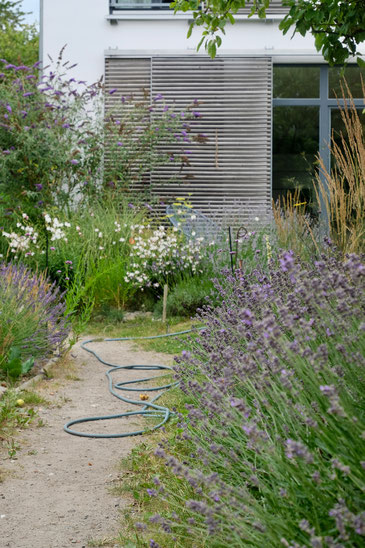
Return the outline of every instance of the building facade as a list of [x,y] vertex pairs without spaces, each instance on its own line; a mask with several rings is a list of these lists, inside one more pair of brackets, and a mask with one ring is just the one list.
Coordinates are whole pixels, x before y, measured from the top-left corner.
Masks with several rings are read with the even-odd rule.
[[[340,128],[341,124],[336,96],[342,94],[339,85],[340,68],[330,68],[316,50],[312,36],[283,35],[278,26],[286,11],[279,0],[272,0],[265,20],[247,16],[245,9],[238,15],[236,24],[228,27],[216,59],[212,60],[204,53],[195,51],[200,38],[200,29],[195,29],[188,40],[187,33],[192,16],[188,13],[174,14],[167,2],[158,0],[63,0],[62,4],[55,0],[41,0],[41,59],[47,62],[47,54],[55,59],[65,44],[67,60],[79,63],[75,69],[78,79],[94,82],[103,75],[107,89],[117,88],[119,93],[137,95],[148,92],[150,98],[161,94],[167,102],[173,102],[182,109],[194,100],[198,102],[202,118],[195,124],[196,130],[206,135],[207,142],[190,145],[189,167],[185,168],[184,179],[170,184],[174,168],[167,166],[154,176],[156,192],[167,199],[174,195],[191,193],[195,207],[212,210],[238,203],[255,209],[270,207],[272,197],[276,198],[295,186],[301,189],[303,198],[311,200],[311,184],[316,153],[320,152],[328,168],[330,164],[328,145],[332,129]],[[362,96],[359,69],[352,65],[346,69],[346,76],[359,105]]]

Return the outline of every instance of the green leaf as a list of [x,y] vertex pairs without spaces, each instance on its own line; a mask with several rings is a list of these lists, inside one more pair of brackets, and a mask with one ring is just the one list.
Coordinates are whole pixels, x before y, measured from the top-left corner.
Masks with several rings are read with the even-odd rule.
[[5,371],[11,378],[16,379],[21,376],[22,372],[21,353],[20,349],[17,347],[11,347],[10,352],[9,350],[7,361],[4,367]]
[[207,44],[207,51],[209,55],[212,59],[214,59],[216,55],[217,49],[216,43],[213,41],[209,41]]
[[32,357],[27,360],[27,361],[22,363],[21,367],[21,371],[22,375],[24,375],[28,373],[32,368],[34,365],[34,358]]
[[365,68],[365,60],[358,56],[357,58],[357,62],[358,64],[361,68]]
[[203,36],[200,41],[197,47],[197,51],[199,51],[200,48],[205,40],[205,36]]

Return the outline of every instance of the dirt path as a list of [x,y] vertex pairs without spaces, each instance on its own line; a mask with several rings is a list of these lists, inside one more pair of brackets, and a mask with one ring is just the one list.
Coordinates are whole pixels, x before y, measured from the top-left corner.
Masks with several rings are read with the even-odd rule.
[[[109,394],[105,374],[107,368],[81,349],[79,343],[71,350],[71,357],[62,379],[43,381],[37,391],[51,402],[51,406],[40,407],[39,415],[46,426],[31,428],[22,432],[17,440],[20,448],[13,459],[3,452],[0,456],[0,467],[5,473],[5,480],[0,485],[0,548],[63,548],[75,546],[87,546],[91,539],[113,538],[118,532],[120,512],[129,502],[127,498],[114,497],[108,492],[118,477],[117,461],[128,454],[133,447],[141,441],[141,437],[114,439],[94,439],[71,436],[63,431],[63,424],[70,420],[87,416],[119,413],[132,409]],[[104,359],[121,365],[134,364],[169,364],[172,360],[165,354],[158,354],[134,349],[133,343],[93,343],[90,347],[97,351]],[[77,425],[82,431],[115,432],[137,430],[141,423],[137,417],[119,421],[95,422],[89,426]],[[155,372],[125,372],[117,372],[116,380],[149,377]],[[111,542],[102,546],[118,545]]]

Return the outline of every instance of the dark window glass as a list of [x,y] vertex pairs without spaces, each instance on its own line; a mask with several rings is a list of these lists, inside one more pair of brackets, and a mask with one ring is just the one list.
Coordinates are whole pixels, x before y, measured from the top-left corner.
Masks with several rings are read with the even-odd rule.
[[347,66],[346,68],[334,67],[329,67],[329,97],[334,99],[337,95],[340,99],[343,95],[341,89],[341,82],[343,85],[345,79],[350,89],[351,94],[355,98],[362,98],[363,96],[361,77],[365,82],[365,69],[357,66]]
[[[342,117],[340,109],[331,109],[331,124],[332,134],[336,143],[341,146],[342,144],[342,136],[344,136],[346,142],[348,142],[348,137],[345,124]],[[363,113],[363,109],[359,109],[357,110],[362,127],[362,132],[364,136],[365,133],[365,113]],[[334,168],[334,158],[332,154],[331,159],[331,164]]]
[[274,108],[273,117],[273,197],[275,201],[281,195],[286,195],[288,190],[299,189],[301,198],[309,203],[313,202],[313,188],[312,183],[314,167],[316,163],[316,155],[318,151],[319,133],[319,107],[310,107],[285,106]]
[[274,98],[319,98],[320,74],[320,67],[302,66],[292,66],[288,67],[284,66],[274,66],[273,73],[273,94]]

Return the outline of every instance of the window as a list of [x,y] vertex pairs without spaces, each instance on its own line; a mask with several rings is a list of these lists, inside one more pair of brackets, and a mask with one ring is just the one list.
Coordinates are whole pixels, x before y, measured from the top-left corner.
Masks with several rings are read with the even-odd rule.
[[344,77],[354,99],[355,105],[363,109],[364,103],[361,77],[365,78],[365,70],[355,66],[349,66],[345,69],[323,65],[309,66],[278,65],[273,68],[273,167],[272,174],[274,199],[297,187],[300,191],[302,199],[310,203],[314,200],[312,182],[315,165],[315,156],[320,152],[326,168],[330,169],[331,161],[329,147],[332,127],[336,135],[341,126],[338,106],[344,103],[341,86],[344,90]]
[[163,9],[169,9],[170,4],[172,0],[110,0],[110,7],[111,11],[126,10]]

